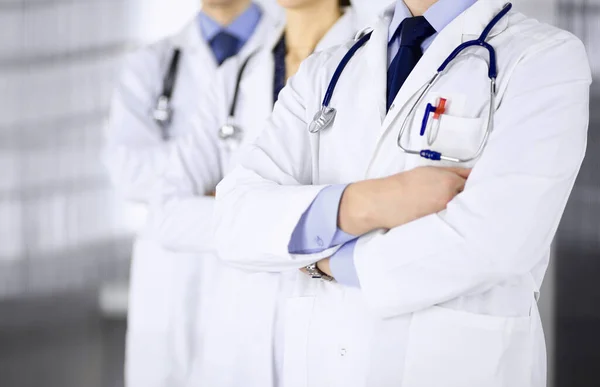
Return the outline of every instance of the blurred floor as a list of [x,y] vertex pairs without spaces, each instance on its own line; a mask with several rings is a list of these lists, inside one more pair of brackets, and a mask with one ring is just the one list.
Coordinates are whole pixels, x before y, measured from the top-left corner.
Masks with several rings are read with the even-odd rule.
[[105,320],[97,313],[97,297],[94,292],[87,295],[63,296],[50,299],[6,302],[0,302],[0,387],[123,387],[124,342],[126,326],[125,321]]

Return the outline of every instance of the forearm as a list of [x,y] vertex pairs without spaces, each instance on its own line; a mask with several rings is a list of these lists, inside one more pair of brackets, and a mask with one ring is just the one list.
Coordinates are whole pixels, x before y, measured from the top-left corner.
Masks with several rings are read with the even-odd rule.
[[367,180],[348,185],[340,200],[339,211],[337,222],[338,227],[345,232],[354,235],[364,235],[380,227],[378,216],[373,204],[377,201],[377,190],[378,180]]

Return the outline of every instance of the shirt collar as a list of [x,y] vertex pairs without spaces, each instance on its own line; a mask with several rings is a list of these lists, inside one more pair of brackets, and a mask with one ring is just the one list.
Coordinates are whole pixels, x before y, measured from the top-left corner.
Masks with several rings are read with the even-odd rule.
[[[436,31],[438,34],[457,17],[477,2],[477,0],[438,0],[423,15]],[[397,0],[392,21],[389,28],[389,34],[388,38],[390,42],[394,34],[402,22],[407,18],[412,17],[413,16],[403,0]]]
[[202,36],[205,40],[210,42],[218,33],[224,30],[236,37],[244,44],[251,36],[260,21],[262,14],[260,7],[253,2],[246,10],[227,26],[223,26],[207,15],[203,12],[199,12],[198,21]]

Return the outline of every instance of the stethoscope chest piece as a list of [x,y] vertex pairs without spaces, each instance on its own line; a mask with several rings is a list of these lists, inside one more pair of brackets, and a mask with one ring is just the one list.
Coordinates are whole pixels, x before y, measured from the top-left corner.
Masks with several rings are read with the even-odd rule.
[[230,118],[227,123],[220,127],[218,134],[220,140],[227,145],[229,149],[233,149],[237,148],[240,144],[242,140],[243,136],[243,132],[240,127],[234,124]]
[[172,116],[172,109],[170,105],[170,101],[168,97],[162,96],[158,99],[156,107],[152,113],[153,118],[159,125],[164,126],[168,125],[170,123]]
[[319,132],[329,127],[333,124],[337,112],[335,108],[330,107],[326,106],[322,106],[322,107],[315,115],[313,119],[309,126],[309,132],[314,134]]

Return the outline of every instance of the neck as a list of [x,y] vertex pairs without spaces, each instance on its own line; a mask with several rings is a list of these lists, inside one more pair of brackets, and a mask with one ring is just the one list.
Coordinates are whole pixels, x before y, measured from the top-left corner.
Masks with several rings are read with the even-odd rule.
[[337,1],[319,1],[313,2],[309,5],[301,8],[286,10],[286,23],[285,32],[287,55],[290,57],[302,60],[308,57],[315,49],[318,43],[338,20],[341,16],[341,11]]
[[404,0],[404,2],[411,12],[413,16],[423,16],[426,11],[434,4],[439,0]]
[[252,0],[240,0],[238,1],[231,1],[223,4],[206,1],[202,7],[203,12],[222,26],[226,26],[230,24],[250,6]]

